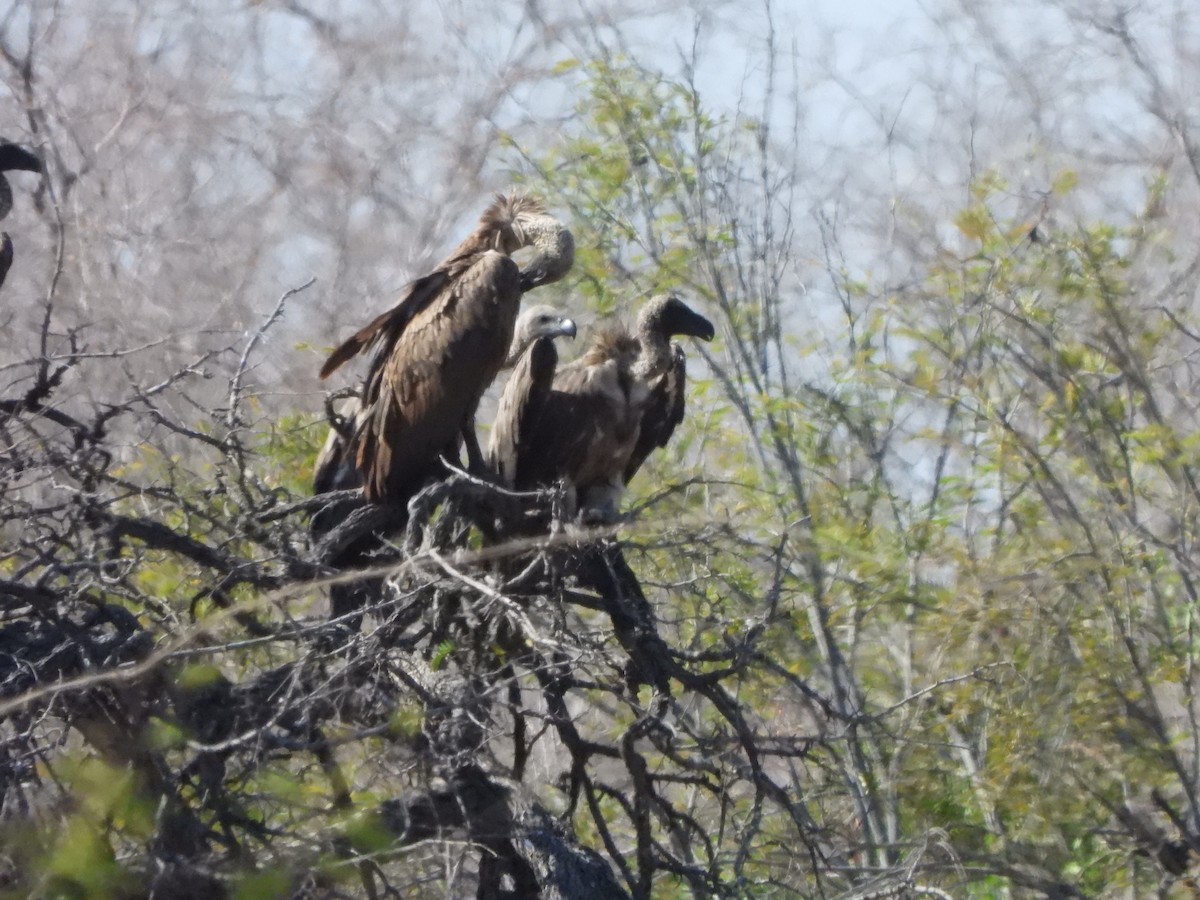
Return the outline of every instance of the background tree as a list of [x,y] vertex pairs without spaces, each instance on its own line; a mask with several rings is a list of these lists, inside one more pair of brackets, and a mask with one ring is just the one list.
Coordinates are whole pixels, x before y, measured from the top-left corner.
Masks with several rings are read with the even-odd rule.
[[[688,14],[547,12],[533,3],[390,11],[369,4],[97,7],[81,2],[13,5],[0,22],[9,133],[44,156],[46,180],[22,180],[10,219],[17,259],[1,294],[9,335],[0,400],[0,674],[3,888],[13,896],[380,896],[387,892],[557,896],[1171,894],[1200,853],[1200,740],[1193,692],[1195,445],[1196,158],[1191,123],[1195,13],[1167,2],[1113,11],[1091,5],[941,6],[878,37],[798,31],[772,6],[714,5]],[[490,187],[525,179],[571,219],[581,251],[571,287],[551,296],[575,311],[625,315],[641,296],[673,288],[720,324],[714,348],[688,347],[693,389],[683,435],[640,473],[616,535],[513,536],[546,511],[459,476],[424,493],[387,563],[388,590],[354,637],[326,622],[324,584],[337,543],[381,522],[359,520],[312,547],[306,479],[320,435],[317,352],[452,241]],[[671,36],[677,59],[649,55],[646,22]]]

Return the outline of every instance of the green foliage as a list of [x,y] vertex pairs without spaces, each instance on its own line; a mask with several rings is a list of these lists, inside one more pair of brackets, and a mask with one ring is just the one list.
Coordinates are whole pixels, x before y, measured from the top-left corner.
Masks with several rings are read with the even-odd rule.
[[[1096,890],[1117,877],[1124,859],[1093,836],[1123,792],[1169,787],[1178,735],[1157,731],[1158,699],[1174,681],[1186,692],[1191,606],[1180,587],[1192,574],[1174,547],[1189,539],[1168,511],[1191,503],[1186,494],[1196,460],[1190,422],[1165,417],[1171,382],[1150,372],[1166,372],[1181,336],[1170,319],[1137,300],[1139,225],[1120,228],[1102,222],[1029,240],[1027,225],[1006,222],[990,208],[996,185],[984,184],[955,224],[974,246],[967,257],[944,253],[918,310],[908,317],[905,333],[916,347],[896,371],[914,393],[911,402],[953,412],[939,443],[969,489],[939,493],[940,548],[956,582],[951,604],[932,611],[922,623],[943,666],[927,669],[923,681],[991,661],[1011,668],[1010,674],[965,681],[941,692],[939,705],[954,712],[923,720],[926,736],[938,736],[970,763],[964,768],[925,749],[912,750],[905,794],[918,799],[919,822],[946,828],[936,811],[941,788],[917,773],[940,769],[971,776],[958,820],[985,823],[993,835],[1041,846],[1063,873]],[[1060,194],[1075,187],[1075,173],[1064,173],[1053,189]]]
[[284,869],[270,869],[265,871],[251,873],[239,879],[234,894],[234,900],[272,900],[289,896],[292,892],[292,876]]
[[430,665],[433,670],[437,671],[443,668],[449,658],[456,648],[455,642],[448,640],[442,642],[436,647],[433,655],[430,660]]
[[687,214],[702,189],[697,173],[704,160],[729,133],[701,110],[693,91],[619,58],[588,61],[583,67],[577,127],[534,163],[539,190],[547,193],[553,203],[573,210],[572,224],[578,248],[571,278],[589,306],[602,316],[628,311],[632,299],[667,290],[706,291],[700,272],[706,244],[731,241],[729,229],[715,225],[708,227]]
[[[903,298],[880,296],[870,281],[831,272],[850,309],[844,351],[831,353],[822,379],[800,379],[802,353],[835,340],[788,334],[790,352],[768,367],[765,328],[786,297],[721,294],[746,268],[748,248],[711,193],[713,154],[734,159],[755,131],[706,117],[690,90],[618,59],[582,66],[586,91],[576,128],[532,168],[579,225],[578,287],[595,311],[606,314],[633,295],[667,287],[689,291],[719,308],[728,341],[722,380],[694,371],[679,456],[655,459],[653,475],[680,478],[705,472],[714,483],[658,499],[644,514],[681,524],[647,529],[646,570],[677,586],[665,615],[692,651],[712,651],[750,635],[789,672],[827,690],[832,679],[852,678],[864,713],[884,718],[812,765],[806,791],[823,805],[835,830],[855,806],[827,771],[864,784],[866,803],[892,812],[896,830],[870,839],[901,844],[942,832],[965,859],[1006,858],[1013,847],[1037,847],[1047,870],[1092,891],[1127,878],[1123,855],[1095,836],[1124,790],[1171,789],[1177,751],[1189,730],[1155,732],[1157,693],[1188,690],[1196,604],[1189,599],[1192,490],[1199,429],[1165,414],[1183,333],[1138,295],[1159,241],[1143,221],[1058,227],[1011,215],[1004,175],[985,172],[954,219],[955,239],[934,253],[923,282]],[[740,685],[753,707],[807,720],[799,711],[773,709],[778,686],[766,677]],[[1076,171],[1062,171],[1051,181],[1050,204],[1087,188]],[[1145,207],[1159,204],[1170,186],[1156,178]],[[998,888],[983,876],[971,888],[981,897]],[[663,481],[642,479],[635,492],[649,496]]]
[[118,848],[129,846],[127,842],[148,839],[155,831],[155,810],[152,803],[140,792],[132,772],[114,768],[93,757],[77,756],[63,762],[58,773],[76,801],[75,809],[52,832],[35,829],[6,842],[6,846],[20,857],[26,853],[37,853],[40,857],[33,867],[42,874],[37,890],[46,896],[67,896],[98,899],[120,896],[136,884],[135,878],[118,862]]
[[51,895],[80,897],[99,900],[119,895],[132,879],[118,864],[110,844],[92,825],[75,816],[63,825],[56,836],[56,844],[45,864],[48,891]]
[[[810,318],[771,241],[749,229],[721,189],[746,174],[734,163],[760,146],[760,124],[709,117],[690,88],[614,58],[562,63],[559,74],[580,79],[578,118],[559,143],[528,165],[553,205],[569,208],[579,248],[572,282],[595,315],[630,314],[640,297],[678,289],[720,319],[722,339],[705,365],[690,352],[689,412],[668,453],[655,454],[627,498],[637,517],[621,531],[666,632],[703,677],[721,678],[753,714],[752,730],[777,742],[758,764],[787,787],[788,815],[732,764],[736,740],[716,704],[690,697],[676,713],[686,740],[641,746],[650,770],[688,757],[699,774],[659,798],[691,814],[713,845],[709,887],[736,897],[781,884],[801,893],[827,890],[807,863],[797,866],[796,821],[856,862],[864,879],[944,844],[949,860],[930,879],[965,896],[1004,896],[1028,861],[1085,893],[1152,890],[1159,873],[1132,873],[1125,852],[1100,836],[1125,797],[1156,790],[1173,799],[1194,789],[1180,776],[1200,766],[1191,712],[1197,641],[1196,511],[1200,504],[1200,426],[1181,392],[1195,332],[1191,311],[1148,301],[1155,263],[1169,262],[1148,219],[1059,226],[1014,215],[1004,173],[987,171],[971,186],[966,206],[940,223],[948,237],[901,296],[841,269],[827,273],[845,318]],[[172,487],[179,500],[163,514],[174,532],[237,554],[263,553],[246,511],[307,493],[321,420],[303,415],[263,424],[248,448],[254,467],[231,464],[217,427],[206,430],[213,456],[182,459],[146,449],[127,464],[129,475]],[[51,890],[101,898],[124,888],[121,850],[152,835],[155,816],[134,773],[86,757],[57,772],[73,804],[62,828],[37,852]],[[383,855],[394,842],[371,791],[355,791],[353,813],[334,806],[331,769],[265,756],[237,774],[239,802],[220,812],[256,833],[284,832],[306,841],[333,829],[349,849]],[[229,608],[280,623],[289,618],[248,585],[214,586],[204,567],[177,554],[142,552],[131,579],[156,601],[137,615],[205,622],[214,641],[238,635]],[[393,745],[412,744],[422,731],[421,707],[395,706],[356,744],[332,726],[322,737],[346,765],[366,770]],[[571,810],[579,838],[593,848],[635,841],[634,813],[598,778]],[[171,672],[178,695],[199,696],[278,663],[277,648],[251,648],[234,660],[189,662]],[[631,729],[637,714],[591,681],[581,681],[581,728]],[[149,715],[138,746],[177,762],[189,758],[198,737],[178,722]],[[287,869],[274,860],[237,882],[236,897],[279,897],[291,886]],[[1054,176],[1045,202],[1052,205],[1088,188],[1077,171]],[[453,668],[464,644],[445,638],[426,653],[431,672]],[[695,886],[673,872],[657,877],[654,896],[688,896]],[[608,641],[611,618],[597,611],[578,620]],[[1146,209],[1159,205],[1171,186],[1160,177],[1149,184]],[[492,658],[506,664],[521,654],[497,641]],[[643,684],[631,692],[648,709],[653,693]],[[197,779],[182,794],[190,802],[205,788]],[[756,200],[770,209],[770,183]]]

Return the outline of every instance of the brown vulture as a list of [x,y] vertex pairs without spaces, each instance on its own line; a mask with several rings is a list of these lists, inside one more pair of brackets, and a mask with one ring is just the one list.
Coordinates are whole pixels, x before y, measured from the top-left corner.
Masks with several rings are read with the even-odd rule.
[[[562,336],[575,337],[576,324],[549,305],[538,305],[525,310],[518,317],[510,352],[501,370],[516,369],[511,375],[500,403],[501,407],[520,402],[526,411],[538,403],[529,394],[549,390],[557,363],[557,353],[552,339]],[[325,443],[317,455],[314,468],[313,493],[318,494],[362,486],[357,470],[345,452],[348,441],[364,418],[359,397],[352,397],[345,402],[335,416],[337,423],[330,430]],[[494,470],[503,477],[505,473],[496,466],[497,455],[489,450],[489,462]],[[512,485],[511,473],[505,483]]]
[[553,307],[542,305],[525,310],[518,320],[511,353],[505,367],[513,369],[499,401],[488,447],[488,462],[505,485],[512,487],[522,476],[517,467],[520,461],[532,459],[534,451],[532,442],[537,431],[537,426],[556,373],[559,356],[553,340],[560,336],[575,337],[576,327],[572,320],[561,315]]
[[363,484],[353,461],[346,452],[347,445],[353,440],[354,432],[361,426],[364,419],[360,397],[354,396],[345,401],[336,415],[337,424],[330,428],[327,438],[316,458],[314,466],[313,493],[317,495],[333,491],[359,487]]
[[623,480],[627,485],[652,451],[666,446],[675,429],[683,420],[685,404],[686,366],[683,348],[669,339],[673,336],[692,336],[710,342],[716,334],[713,324],[673,295],[656,295],[639,312],[637,335],[640,351],[633,370],[634,377],[647,387],[647,397],[643,411],[638,439],[624,471]]
[[[564,478],[583,519],[612,521],[626,484],[654,447],[664,446],[683,414],[684,368],[682,349],[670,344],[672,335],[692,335],[709,341],[715,334],[711,323],[671,295],[653,298],[640,312],[636,336],[617,323],[600,329],[582,358],[557,369],[551,391],[544,397],[541,413],[531,425],[519,420],[523,413],[518,404],[501,404],[491,443],[492,457],[506,473],[512,471],[512,485],[521,491],[549,486]],[[523,431],[518,444],[504,437]],[[505,448],[516,458],[504,461]]]
[[[460,437],[467,445],[469,465],[478,469],[484,464],[474,432],[474,415],[479,399],[508,356],[522,292],[562,278],[573,263],[574,243],[569,229],[548,214],[541,201],[520,192],[509,196],[498,195],[481,217],[475,230],[433,271],[408,285],[397,305],[365,326],[332,353],[319,373],[323,379],[368,346],[377,346],[363,388],[362,412],[358,413],[350,447],[368,502],[405,504],[428,479],[443,473],[440,457],[458,457]],[[521,271],[509,255],[525,247],[534,248],[534,258]]]
[[[0,141],[0,219],[6,217],[12,206],[13,197],[10,185],[2,173],[6,171],[19,170],[41,172],[41,164],[38,157],[18,145],[5,141]],[[13,261],[13,244],[7,233],[0,232],[0,286],[2,286]]]

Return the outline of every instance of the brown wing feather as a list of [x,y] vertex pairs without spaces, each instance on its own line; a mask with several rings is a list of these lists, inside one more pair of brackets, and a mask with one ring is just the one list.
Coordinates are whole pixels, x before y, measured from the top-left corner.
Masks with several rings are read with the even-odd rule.
[[500,399],[489,441],[488,461],[507,486],[515,486],[522,461],[527,461],[538,452],[538,425],[545,410],[547,398],[551,390],[559,356],[552,337],[543,337],[533,342],[520,357],[508,380]]
[[666,446],[678,425],[683,421],[685,409],[686,364],[682,347],[677,344],[673,347],[674,359],[673,364],[652,382],[641,419],[638,439],[623,476],[627,485],[652,451]]
[[502,483],[509,487],[514,485],[521,415],[525,399],[530,386],[529,355],[528,350],[518,361],[511,372],[500,398],[490,433],[487,451],[487,460],[492,469],[499,475]]
[[597,420],[605,418],[606,409],[589,397],[581,397],[556,389],[547,395],[541,416],[532,430],[529,443],[533,451],[517,459],[514,483],[517,488],[524,490],[553,485],[558,479],[566,477],[572,484],[578,484],[581,477],[590,473],[589,460],[593,452],[606,452],[602,445],[603,429],[597,428]]
[[590,353],[581,359],[558,369],[552,390],[546,398],[544,410],[531,439],[532,452],[526,455],[529,463],[518,465],[517,487],[524,488],[550,484],[564,476],[581,489],[593,484],[609,482],[622,472],[637,437],[637,421],[632,417],[628,394],[621,382],[619,360],[609,359],[599,363]]
[[378,339],[387,341],[383,353],[392,345],[412,319],[431,302],[450,277],[449,271],[443,267],[434,272],[412,282],[406,287],[401,299],[393,308],[378,316],[333,351],[322,366],[319,377],[323,380]]
[[[348,448],[348,437],[353,438],[331,426],[325,442],[314,461],[313,493],[318,494],[360,486],[361,480],[349,457]],[[341,418],[355,424],[361,417],[361,404],[358,398],[354,397],[345,404],[340,412]]]
[[444,473],[438,457],[447,452],[456,453],[461,428],[474,412],[480,396],[498,373],[511,342],[520,296],[518,267],[509,257],[486,251],[464,267],[464,272],[410,317],[404,328],[377,355],[368,374],[364,398],[370,412],[358,434],[357,463],[364,476],[364,494],[369,501],[406,501],[426,479]]

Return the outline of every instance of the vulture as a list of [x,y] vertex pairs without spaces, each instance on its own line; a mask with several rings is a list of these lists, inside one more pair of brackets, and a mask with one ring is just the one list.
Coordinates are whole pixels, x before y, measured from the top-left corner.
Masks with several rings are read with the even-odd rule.
[[715,335],[714,326],[709,320],[695,312],[674,295],[659,295],[652,298],[639,312],[638,329],[639,356],[633,367],[633,377],[646,387],[647,397],[641,418],[639,434],[623,475],[623,483],[628,484],[652,451],[666,446],[675,429],[684,420],[686,373],[685,355],[682,346],[669,340],[673,336],[692,336],[710,342]]
[[362,482],[353,460],[346,452],[355,432],[362,424],[365,417],[362,413],[363,408],[359,396],[353,396],[344,403],[336,414],[337,424],[330,428],[326,441],[317,455],[314,466],[313,493],[317,495],[333,491],[361,487]]
[[[41,172],[41,164],[38,157],[16,144],[0,140],[0,219],[4,218],[11,209],[13,200],[12,190],[2,172],[16,170]],[[13,244],[7,232],[0,232],[0,286],[2,286],[13,261]]]
[[[442,473],[440,457],[458,458],[460,437],[466,444],[470,467],[480,470],[484,463],[474,431],[474,416],[480,397],[498,373],[509,353],[522,292],[563,278],[574,260],[574,240],[568,228],[548,214],[541,201],[523,193],[496,196],[471,234],[430,273],[408,284],[395,307],[376,318],[334,350],[320,371],[322,380],[369,346],[377,347],[366,377],[349,447],[368,503],[406,503],[427,480]],[[509,255],[530,246],[535,255],[521,270]]]
[[[502,407],[519,402],[526,411],[537,405],[537,401],[529,399],[531,391],[548,391],[557,365],[557,353],[552,340],[559,336],[575,337],[576,324],[549,305],[538,305],[523,311],[517,321],[509,354],[501,370],[517,369],[510,378],[500,403]],[[358,397],[352,397],[343,404],[336,417],[340,422],[330,430],[325,443],[317,455],[314,468],[313,493],[318,494],[362,486],[357,470],[346,454],[348,439],[363,421],[362,404]],[[497,467],[497,454],[490,449],[488,461],[496,472],[504,478],[504,472]],[[504,480],[510,487],[513,481],[511,474]]]
[[520,461],[527,463],[534,455],[533,440],[545,402],[551,391],[558,363],[558,353],[554,343],[555,338],[564,336],[573,338],[576,334],[576,325],[571,319],[560,315],[553,307],[543,305],[533,307],[523,312],[518,321],[510,355],[505,367],[513,369],[501,396],[489,442],[488,463],[506,486],[513,487],[522,476],[517,467]]
[[583,357],[556,370],[550,391],[537,401],[541,411],[532,415],[521,403],[522,389],[510,379],[493,430],[490,451],[494,464],[518,491],[547,487],[564,478],[583,520],[613,521],[626,484],[654,448],[664,446],[683,416],[685,377],[682,348],[670,343],[673,335],[689,335],[710,341],[714,335],[713,325],[672,295],[655,296],[639,313],[636,335],[618,323],[599,328]]

